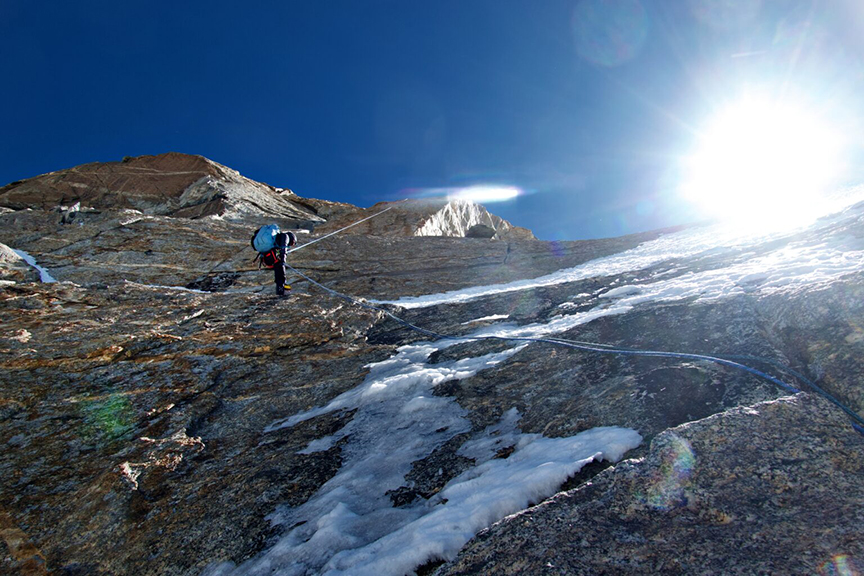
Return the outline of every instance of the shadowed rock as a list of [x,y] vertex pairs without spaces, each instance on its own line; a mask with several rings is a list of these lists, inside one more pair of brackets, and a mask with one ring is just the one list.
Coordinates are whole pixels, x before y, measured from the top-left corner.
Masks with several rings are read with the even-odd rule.
[[493,238],[496,234],[496,230],[490,226],[483,224],[475,224],[466,232],[465,236],[469,238],[484,238],[489,239]]

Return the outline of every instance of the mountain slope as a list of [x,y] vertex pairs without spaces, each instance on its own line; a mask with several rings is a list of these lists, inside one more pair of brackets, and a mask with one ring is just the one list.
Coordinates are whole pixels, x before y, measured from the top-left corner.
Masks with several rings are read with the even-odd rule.
[[355,233],[390,236],[420,235],[464,237],[473,224],[489,225],[498,232],[498,239],[534,239],[530,231],[515,227],[476,204],[463,201],[431,200],[388,203],[365,210],[348,204],[299,197],[290,190],[277,188],[245,178],[236,171],[202,157],[177,153],[168,153],[155,156],[128,157],[121,162],[91,163],[12,183],[0,188],[0,207],[16,210],[25,209],[53,210],[79,203],[85,214],[108,210],[135,209],[147,215],[194,219],[210,216],[216,216],[233,220],[272,218],[291,228],[311,228],[322,226],[322,231],[332,231],[388,207],[393,211],[388,216],[357,229]]
[[[151,212],[104,205],[63,226],[50,204],[0,213],[0,242],[31,256],[60,282],[46,284],[15,255],[1,258],[0,309],[5,329],[0,347],[0,461],[0,572],[14,574],[251,574],[274,567],[280,573],[402,574],[420,568],[442,574],[719,572],[813,574],[856,564],[864,555],[859,516],[864,440],[842,412],[778,365],[790,367],[860,413],[864,407],[859,375],[864,369],[864,204],[791,234],[724,236],[715,228],[668,230],[615,239],[571,243],[415,236],[416,223],[441,209],[421,211],[419,219],[393,209],[369,221],[381,235],[358,226],[290,254],[291,265],[340,293],[379,301],[378,309],[353,303],[294,274],[289,298],[274,297],[271,272],[252,267],[248,235],[271,215],[194,219],[157,213]],[[302,245],[387,207],[360,208],[298,197],[299,210],[324,220],[299,237]],[[790,392],[761,375],[706,359],[721,355],[765,372],[805,392]],[[591,350],[574,348],[562,341],[596,343]],[[452,337],[436,338],[405,323]]]
[[250,214],[305,220],[322,221],[292,201],[292,193],[246,179],[235,171],[202,157],[175,153],[125,159],[121,162],[92,163],[35,177],[0,188],[0,205],[14,209],[29,208],[52,209],[60,205],[69,205],[80,202],[83,207],[95,210],[118,209],[136,209],[146,214],[190,218],[212,215],[235,217]]

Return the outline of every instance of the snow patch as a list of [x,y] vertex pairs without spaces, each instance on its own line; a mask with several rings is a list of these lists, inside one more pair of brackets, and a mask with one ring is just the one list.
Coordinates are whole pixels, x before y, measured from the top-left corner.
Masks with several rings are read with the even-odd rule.
[[500,315],[492,315],[484,317],[471,320],[461,323],[461,325],[468,325],[476,323],[506,319],[509,318],[509,315],[502,314]]
[[642,437],[633,430],[609,427],[591,429],[569,438],[545,438],[538,434],[522,435],[515,452],[508,459],[492,459],[464,473],[452,481],[425,506],[431,510],[413,522],[364,547],[340,552],[328,562],[323,573],[332,576],[344,574],[367,576],[400,575],[410,573],[418,566],[431,560],[451,560],[478,531],[509,515],[522,510],[552,495],[569,477],[594,460],[618,461],[625,452],[640,445]]
[[178,291],[183,292],[201,294],[211,294],[213,293],[196,289],[192,289],[180,286],[174,286],[156,285],[139,283],[127,280],[126,283],[162,290]]
[[[511,409],[499,422],[462,446],[462,453],[476,461],[476,467],[449,482],[438,496],[395,509],[388,493],[403,486],[414,462],[425,458],[454,436],[472,431],[466,413],[453,398],[433,395],[435,387],[447,381],[463,379],[502,363],[528,345],[518,343],[504,351],[433,364],[427,362],[433,353],[477,337],[524,338],[545,336],[597,318],[626,311],[627,307],[613,306],[530,325],[501,324],[479,328],[467,338],[418,343],[400,347],[392,358],[370,365],[364,382],[323,405],[273,422],[263,430],[268,433],[337,411],[354,411],[350,420],[333,435],[312,441],[301,453],[307,454],[328,449],[339,443],[343,463],[336,475],[323,485],[313,497],[299,507],[281,507],[268,517],[275,524],[292,527],[269,551],[237,567],[229,562],[212,566],[205,572],[208,576],[268,574],[366,574],[402,576],[428,560],[451,558],[477,531],[554,493],[567,477],[595,458],[616,460],[642,440],[635,431],[617,428],[592,429],[571,438],[548,439],[538,435],[524,435],[517,428],[519,413]],[[507,459],[494,458],[504,447],[516,449]]]
[[599,298],[617,298],[639,294],[642,290],[640,286],[632,285],[625,285],[610,290],[600,295]]
[[14,253],[20,257],[29,265],[37,270],[40,275],[40,281],[44,283],[56,283],[57,281],[50,273],[48,270],[38,264],[32,256],[22,250],[12,249]]

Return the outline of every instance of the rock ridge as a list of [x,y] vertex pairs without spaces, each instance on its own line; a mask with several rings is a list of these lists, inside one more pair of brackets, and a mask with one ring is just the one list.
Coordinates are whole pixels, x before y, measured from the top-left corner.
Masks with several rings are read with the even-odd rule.
[[495,229],[497,239],[535,239],[530,231],[514,226],[477,204],[461,200],[414,200],[380,204],[365,210],[348,204],[300,197],[290,190],[278,188],[246,178],[236,171],[204,157],[173,152],[152,156],[127,157],[118,162],[95,162],[14,182],[0,188],[0,207],[13,210],[30,209],[52,210],[58,207],[79,203],[85,211],[135,209],[146,215],[196,219],[212,216],[238,221],[249,219],[276,218],[286,227],[331,231],[373,214],[387,206],[393,210],[392,214],[356,229],[355,234],[391,236],[465,236],[472,225],[485,224]]
[[[625,461],[596,475],[590,482],[496,524],[465,547],[456,561],[436,571],[438,576],[469,574],[596,574],[601,573],[658,574],[758,573],[825,574],[845,565],[857,569],[864,550],[864,544],[853,527],[861,514],[851,502],[864,497],[860,438],[828,402],[808,394],[799,395],[730,410],[669,429],[655,437],[645,458]],[[839,506],[831,495],[837,489],[852,498]],[[827,461],[816,455],[833,453],[838,457]],[[802,515],[814,520],[806,524],[798,521]],[[825,435],[825,427],[833,427],[835,432]]]

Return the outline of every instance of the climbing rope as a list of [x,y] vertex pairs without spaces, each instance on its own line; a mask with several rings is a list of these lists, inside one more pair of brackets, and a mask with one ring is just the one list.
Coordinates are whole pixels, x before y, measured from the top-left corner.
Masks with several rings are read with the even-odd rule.
[[[321,237],[286,251],[286,255],[311,245],[339,233],[351,228],[361,223],[376,217],[394,208],[394,205],[387,208],[376,213]],[[234,259],[248,249],[248,243],[240,249],[226,258],[218,262],[202,276],[206,277],[213,273],[218,267],[225,263]],[[235,269],[230,272],[237,272]]]
[[741,370],[762,378],[793,394],[801,391],[797,388],[763,371],[735,361],[737,359],[755,360],[770,364],[794,376],[809,386],[813,391],[822,396],[840,408],[854,420],[850,425],[864,437],[864,418],[845,406],[830,394],[809,379],[792,369],[770,359],[745,356],[712,356],[699,354],[635,349],[581,341],[553,338],[502,336],[460,336],[445,334],[417,326],[397,316],[385,308],[373,305],[359,299],[332,289],[320,283],[286,263],[287,269],[325,291],[337,297],[348,301],[363,308],[383,313],[398,323],[418,333],[437,339],[468,341],[490,340],[544,343],[603,354],[657,357],[706,361]]
[[309,246],[353,227],[378,216],[394,208],[391,206],[387,208],[367,217],[328,234],[287,251],[286,255]]

